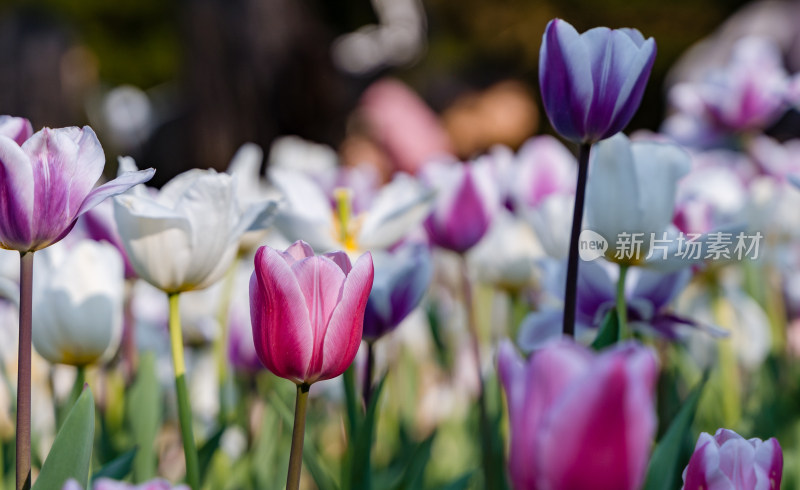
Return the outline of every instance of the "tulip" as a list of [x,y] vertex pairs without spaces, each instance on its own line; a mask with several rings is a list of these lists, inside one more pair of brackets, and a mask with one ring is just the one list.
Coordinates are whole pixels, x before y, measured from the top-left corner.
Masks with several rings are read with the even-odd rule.
[[180,322],[179,296],[181,292],[204,289],[220,279],[229,269],[237,254],[240,239],[244,232],[265,222],[265,216],[273,212],[274,203],[266,200],[255,203],[242,212],[237,201],[233,177],[210,170],[192,169],[172,179],[157,194],[139,186],[129,193],[115,199],[115,217],[124,247],[136,273],[143,279],[168,294],[169,300],[169,326],[181,429],[187,466],[187,480],[193,489],[199,489],[199,466],[192,430],[183,356],[183,337]]
[[294,382],[297,386],[297,393],[292,444],[286,489],[295,490],[299,487],[299,481],[305,421],[305,409],[309,388],[312,383],[341,375],[353,361],[361,342],[364,314],[374,277],[374,271],[371,253],[363,254],[353,266],[344,252],[334,252],[316,258],[309,244],[299,241],[282,252],[266,247],[259,248],[255,257],[255,269],[250,280],[250,312],[256,350],[263,364],[274,374]]
[[93,185],[101,177],[105,161],[103,151],[93,131],[88,126],[81,129],[76,127],[55,129],[46,128],[34,134],[21,145],[7,137],[0,137],[0,164],[3,174],[0,202],[0,244],[3,248],[25,252],[40,250],[62,239],[71,229],[77,218],[108,197],[125,191],[129,188],[150,179],[155,171],[151,169],[127,174],[92,190]]
[[432,274],[432,259],[427,249],[421,245],[406,245],[392,253],[378,252],[373,256],[374,270],[374,281],[365,310],[363,333],[364,341],[373,342],[395,328],[419,303],[427,290]]
[[620,132],[627,125],[639,106],[656,54],[655,41],[651,38],[646,40],[637,29],[609,29],[601,26],[580,34],[568,23],[560,19],[553,19],[547,25],[540,50],[539,69],[539,79],[545,110],[555,130],[566,139],[586,143],[599,141]]
[[354,358],[361,340],[364,312],[373,281],[374,271],[370,253],[362,255],[351,268],[350,259],[342,251],[315,257],[309,245],[304,242],[296,242],[283,253],[265,246],[258,249],[255,259],[255,269],[250,282],[251,318],[256,349],[263,364],[276,375],[300,384],[309,384],[338,376],[349,366]]
[[431,164],[422,171],[422,179],[437,191],[437,196],[431,213],[424,224],[430,240],[438,246],[462,254],[478,243],[488,230],[493,217],[499,206],[499,195],[492,181],[491,169],[487,162],[481,161],[464,164],[457,162]]
[[179,175],[166,184],[158,193],[151,193],[143,187],[115,199],[115,217],[124,247],[137,274],[151,284],[168,293],[174,293],[206,288],[221,278],[228,269],[236,256],[240,237],[273,210],[274,203],[266,200],[254,204],[242,212],[239,208],[232,177],[212,170],[193,169]]
[[124,290],[124,269],[122,259],[116,249],[110,244],[83,240],[70,249],[61,244],[42,252],[43,267],[36,270],[36,277],[43,276],[35,280],[33,319],[33,344],[39,354],[52,363],[61,363],[80,367],[107,359],[115,353],[120,341],[122,329],[122,314]]
[[[107,478],[100,478],[92,482],[91,490],[189,490],[189,487],[185,485],[177,485],[173,486],[169,481],[159,478],[148,481],[137,485],[121,481],[118,481]],[[79,483],[73,479],[69,479],[61,490],[83,490]]]
[[[397,174],[390,183],[381,188],[370,202],[350,202],[349,188],[339,188],[333,197],[327,194],[322,186],[304,173],[283,168],[272,168],[269,174],[272,181],[284,196],[274,225],[289,240],[305,240],[317,251],[328,251],[340,249],[356,254],[366,250],[385,249],[395,245],[422,222],[429,212],[434,195],[415,179],[406,174]],[[345,224],[341,220],[342,214],[347,215]],[[343,202],[342,195],[347,195],[347,202]],[[330,202],[335,201],[336,207]]]
[[30,477],[30,372],[33,253],[60,241],[70,232],[79,217],[107,198],[125,191],[135,185],[150,179],[154,173],[153,169],[123,175],[112,181],[93,189],[94,185],[101,176],[106,158],[94,132],[88,126],[83,128],[72,127],[55,129],[45,128],[31,136],[30,123],[23,119],[4,117],[0,122],[0,247],[20,252],[20,306],[17,408],[17,488],[23,488]]
[[704,431],[699,437],[693,454],[683,473],[684,489],[726,490],[730,489],[771,490],[780,488],[783,468],[783,456],[781,446],[775,438],[771,438],[766,441],[756,438],[746,440],[734,431],[720,428],[713,437]]
[[519,490],[547,488],[560,489],[630,490],[639,488],[643,480],[656,425],[653,396],[658,373],[656,357],[652,351],[634,343],[622,344],[598,354],[571,342],[564,342],[547,347],[536,353],[525,363],[508,340],[500,345],[498,370],[508,402],[511,440],[509,452],[509,472],[514,488]]
[[[587,228],[599,234],[608,241],[609,247],[605,254],[608,259],[622,264],[633,265],[644,261],[650,246],[651,233],[659,239],[673,220],[677,183],[689,170],[691,166],[689,155],[676,145],[644,141],[631,143],[625,135],[617,135],[596,145],[587,191]],[[626,246],[621,238],[625,234],[641,233],[642,244],[639,253]]]

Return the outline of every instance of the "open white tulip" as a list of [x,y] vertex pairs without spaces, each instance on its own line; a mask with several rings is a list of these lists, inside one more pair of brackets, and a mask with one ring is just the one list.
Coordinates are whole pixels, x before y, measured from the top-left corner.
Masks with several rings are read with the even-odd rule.
[[115,199],[115,217],[125,249],[137,274],[151,284],[168,293],[204,289],[221,278],[234,260],[242,234],[254,226],[264,222],[264,214],[272,212],[275,204],[271,201],[264,201],[253,204],[243,211],[239,209],[233,177],[211,170],[192,169],[179,175],[169,182],[157,193],[140,186]]
[[124,265],[121,255],[112,244],[83,239],[70,249],[62,242],[36,254],[41,257],[34,272],[39,277],[34,283],[32,330],[33,345],[39,354],[50,362],[82,366],[105,360],[114,354],[119,346],[122,330],[122,316],[124,289]]
[[[599,234],[608,241],[607,259],[631,265],[645,261],[652,237],[660,239],[672,221],[674,212],[677,182],[690,171],[690,156],[677,145],[647,141],[631,142],[624,134],[618,134],[595,145],[590,166],[586,202],[587,228]],[[620,246],[622,240],[637,233],[641,243],[640,250],[632,257],[620,258]],[[632,244],[633,237],[627,241]]]

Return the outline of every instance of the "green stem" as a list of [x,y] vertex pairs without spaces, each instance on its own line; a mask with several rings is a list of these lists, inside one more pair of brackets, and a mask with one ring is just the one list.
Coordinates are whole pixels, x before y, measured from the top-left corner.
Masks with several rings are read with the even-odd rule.
[[76,378],[69,396],[59,412],[59,417],[58,426],[60,427],[63,422],[80,395],[81,395],[86,379],[84,366],[76,366]]
[[617,284],[616,299],[616,306],[619,329],[619,339],[621,340],[627,338],[630,332],[628,332],[627,317],[627,308],[625,294],[625,282],[628,269],[628,265],[619,265],[619,276]]
[[224,423],[228,422],[233,415],[233,410],[230,393],[233,388],[233,380],[229,377],[227,357],[227,352],[229,328],[229,313],[231,300],[235,283],[238,260],[235,260],[227,272],[225,277],[221,294],[221,300],[218,315],[218,323],[220,327],[220,332],[214,344],[214,354],[217,367],[219,387],[220,411],[219,416],[220,422]]
[[479,424],[481,439],[481,450],[484,475],[484,486],[488,489],[494,489],[496,480],[495,469],[492,463],[492,440],[485,394],[485,382],[482,375],[480,355],[480,342],[476,318],[474,314],[472,290],[468,273],[468,266],[466,256],[461,255],[462,269],[463,298],[467,314],[467,324],[476,365],[479,384],[478,402],[479,408]]
[[20,297],[19,330],[18,374],[17,389],[16,436],[16,486],[17,490],[29,489],[31,484],[31,374],[32,296],[33,266],[34,252],[20,252]]
[[297,490],[299,487],[302,462],[302,458],[305,428],[306,412],[308,393],[310,385],[304,383],[297,386],[297,390],[294,421],[291,449],[286,488],[288,490]]
[[372,342],[366,342],[366,371],[363,379],[362,390],[362,394],[365,411],[368,410],[372,394],[372,383],[374,367],[374,350]]
[[180,426],[184,449],[186,465],[186,481],[193,490],[199,490],[200,486],[199,475],[199,462],[192,429],[192,417],[185,377],[185,367],[179,307],[179,293],[169,293],[169,326],[173,364],[175,375],[176,388]]

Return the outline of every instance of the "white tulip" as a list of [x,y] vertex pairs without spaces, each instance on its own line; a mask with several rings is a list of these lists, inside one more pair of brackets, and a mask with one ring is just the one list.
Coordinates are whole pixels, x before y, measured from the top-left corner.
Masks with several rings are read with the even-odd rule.
[[122,332],[124,285],[124,264],[121,256],[115,247],[108,243],[85,240],[79,242],[70,249],[62,242],[38,253],[33,301],[32,334],[33,345],[39,354],[51,362],[81,366],[108,359],[118,348]]
[[221,278],[234,260],[242,234],[263,221],[264,214],[270,212],[275,205],[270,200],[255,203],[242,212],[237,201],[233,177],[211,170],[192,169],[179,175],[166,184],[159,192],[150,192],[142,186],[137,186],[128,193],[115,198],[115,216],[123,244],[133,267],[139,276],[168,294],[206,288]]
[[635,264],[643,261],[646,257],[652,235],[659,240],[672,221],[674,212],[677,183],[689,170],[691,166],[689,154],[676,145],[647,141],[632,142],[621,133],[594,145],[587,188],[586,207],[587,228],[603,236],[609,245],[606,255],[610,260],[619,260],[619,239],[626,234],[642,233],[638,236],[642,243],[640,252],[627,263]]

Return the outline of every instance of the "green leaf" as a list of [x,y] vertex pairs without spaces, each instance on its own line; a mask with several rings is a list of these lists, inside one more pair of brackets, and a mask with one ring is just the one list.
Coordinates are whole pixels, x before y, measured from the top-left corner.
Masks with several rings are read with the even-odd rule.
[[343,381],[345,393],[345,397],[347,420],[347,430],[348,440],[352,440],[358,421],[358,416],[360,412],[358,405],[359,403],[359,398],[355,386],[355,364],[353,362],[343,374]]
[[471,481],[474,477],[474,473],[475,472],[471,471],[454,480],[440,487],[440,490],[465,490],[470,488]]
[[83,488],[87,487],[92,454],[92,447],[94,436],[95,414],[94,400],[90,390],[87,386],[72,407],[56,437],[33,488],[42,490],[59,489],[70,479],[76,479]]
[[350,469],[349,476],[350,484],[349,488],[354,489],[371,489],[371,451],[374,432],[377,416],[377,407],[382,389],[386,379],[385,374],[376,387],[374,391],[364,418],[358,425],[350,456]]
[[645,483],[643,490],[673,490],[679,486],[677,480],[682,471],[681,464],[681,454],[686,438],[692,436],[691,427],[699,402],[702,391],[708,378],[707,372],[698,384],[693,388],[662,438],[657,444],[649,463]]
[[[309,472],[320,490],[336,490],[338,487],[328,471],[324,467],[321,462],[321,457],[311,441],[305,440],[303,447],[303,462],[306,468]],[[279,414],[285,425],[290,428],[293,426],[294,418],[292,411],[278,395],[273,394],[270,398],[270,402]]]
[[210,467],[213,455],[219,447],[222,436],[226,428],[224,425],[218,429],[204,444],[198,451],[198,458],[200,469],[200,478],[203,482]]
[[406,469],[399,482],[395,487],[396,490],[406,490],[422,488],[422,478],[427,465],[430,460],[432,445],[437,432],[433,432],[432,434],[416,446],[407,464]]
[[591,346],[594,350],[599,350],[612,345],[619,341],[619,324],[616,309],[611,309],[606,315],[595,339]]
[[132,470],[135,456],[138,448],[134,448],[124,453],[105,465],[99,470],[93,474],[91,479],[94,481],[100,478],[109,478],[117,480],[121,480],[128,476]]
[[138,448],[133,465],[133,482],[138,483],[149,480],[156,476],[156,458],[154,442],[161,425],[162,413],[162,395],[155,369],[155,357],[153,352],[145,352],[140,359],[136,380],[129,391],[126,401],[126,416],[134,439],[134,443]]

